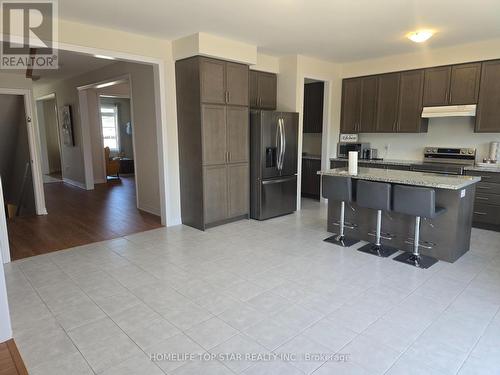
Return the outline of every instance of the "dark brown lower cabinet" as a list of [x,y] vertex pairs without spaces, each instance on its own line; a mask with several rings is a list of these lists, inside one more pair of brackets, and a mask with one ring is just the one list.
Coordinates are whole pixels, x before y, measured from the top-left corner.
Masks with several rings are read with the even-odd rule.
[[205,224],[207,227],[235,218],[247,215],[249,210],[249,167],[248,163],[242,163],[240,164],[226,164],[214,166],[208,166],[204,167],[204,212]]
[[301,193],[303,197],[313,198],[319,200],[320,196],[320,176],[316,173],[321,170],[321,160],[315,159],[303,158],[302,161]]
[[249,167],[249,163],[245,163],[241,164],[229,164],[227,168],[228,190],[228,218],[237,217],[248,214],[249,210]]
[[204,211],[205,223],[209,224],[224,220],[228,217],[228,188],[227,165],[218,165],[216,166],[210,166],[204,167],[204,182],[205,186],[204,191]]
[[500,173],[488,172],[468,171],[467,175],[480,176],[482,180],[476,184],[476,192],[473,217],[473,226],[475,227],[498,231],[500,231]]

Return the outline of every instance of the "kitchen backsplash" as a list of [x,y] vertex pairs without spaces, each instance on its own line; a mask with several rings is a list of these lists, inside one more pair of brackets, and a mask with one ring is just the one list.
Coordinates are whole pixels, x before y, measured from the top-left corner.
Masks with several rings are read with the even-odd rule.
[[[473,133],[475,119],[470,117],[448,117],[446,118],[434,118],[429,120],[428,132],[419,134],[360,134],[360,141],[365,142],[370,142],[372,148],[377,148],[379,157],[393,159],[420,160],[423,156],[423,148],[427,146],[462,147],[477,148],[477,161],[482,161],[482,159],[488,156],[489,144],[492,141],[500,141],[500,134],[496,133]],[[386,152],[386,145],[389,145]]]

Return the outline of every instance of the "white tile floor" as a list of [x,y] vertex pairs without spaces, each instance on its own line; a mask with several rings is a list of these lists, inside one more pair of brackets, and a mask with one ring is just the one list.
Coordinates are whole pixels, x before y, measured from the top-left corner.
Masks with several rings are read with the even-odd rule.
[[[146,232],[115,240],[67,250],[14,262],[6,266],[9,300],[16,342],[31,374],[121,374],[311,374],[500,374],[500,233],[474,230],[471,251],[454,264],[440,262],[428,270],[419,270],[388,259],[380,259],[351,249],[344,249],[321,241],[328,235],[325,230],[326,210],[316,202],[305,200],[300,213],[263,222],[241,221],[202,232],[183,226]],[[200,357],[161,358],[151,361],[150,354],[199,353]],[[308,353],[337,355],[330,360],[323,355],[308,361],[302,356]],[[283,352],[282,360],[257,360]],[[238,358],[235,353],[252,353],[260,358]]]

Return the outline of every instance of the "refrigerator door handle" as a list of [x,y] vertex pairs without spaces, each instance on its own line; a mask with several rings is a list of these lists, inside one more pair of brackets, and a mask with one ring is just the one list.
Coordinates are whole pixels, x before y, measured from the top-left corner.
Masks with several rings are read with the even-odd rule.
[[294,181],[292,180],[296,179],[296,175],[292,175],[294,176],[284,178],[267,180],[261,181],[262,185],[275,184],[291,181]]
[[281,168],[283,169],[285,153],[286,151],[286,135],[284,118],[282,116],[281,120],[282,126],[282,139],[283,137],[282,146],[282,166]]
[[[278,118],[277,123],[276,141],[277,151],[277,167],[278,171],[281,171],[282,169],[283,146],[282,126],[281,119],[282,118]],[[278,144],[279,142],[279,146],[278,148]]]

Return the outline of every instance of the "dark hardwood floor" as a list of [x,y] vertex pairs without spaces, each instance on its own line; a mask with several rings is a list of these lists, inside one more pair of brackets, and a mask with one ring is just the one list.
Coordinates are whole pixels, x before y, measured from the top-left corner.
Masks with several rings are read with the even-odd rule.
[[136,206],[135,184],[133,177],[122,177],[121,179],[111,181],[105,184],[97,184],[94,191],[88,191],[63,183],[50,183],[44,185],[48,215],[20,217],[8,220],[8,228],[11,256],[14,260],[90,243],[116,238],[126,235],[161,227],[160,217],[138,210]]
[[0,344],[0,375],[28,375],[26,368],[22,359],[18,351],[15,341],[12,339],[7,341]]

